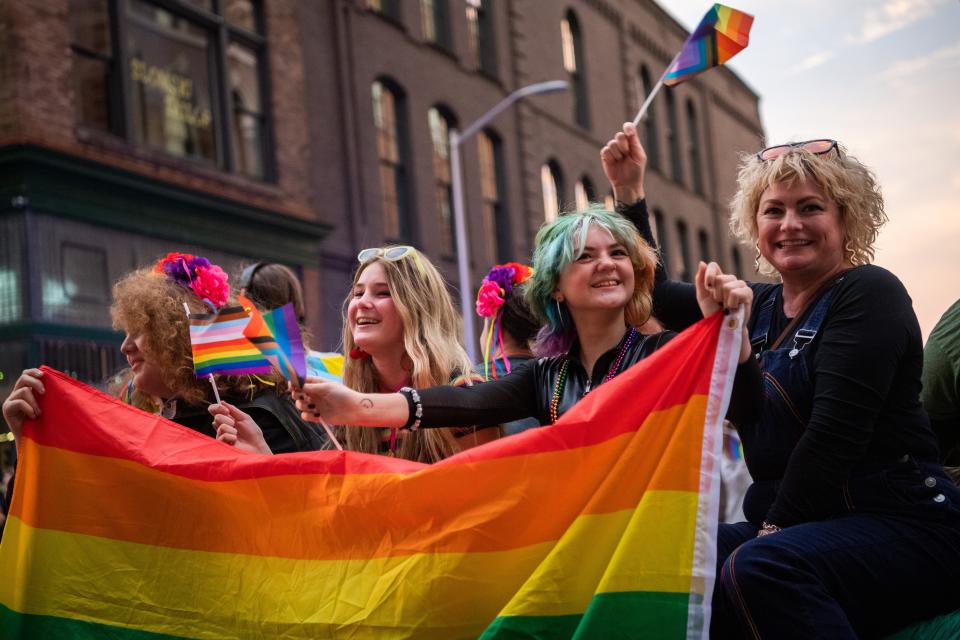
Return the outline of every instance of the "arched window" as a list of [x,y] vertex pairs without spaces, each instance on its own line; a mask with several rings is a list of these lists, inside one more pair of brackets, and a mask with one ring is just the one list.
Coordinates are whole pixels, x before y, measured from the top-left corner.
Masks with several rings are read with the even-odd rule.
[[707,231],[701,228],[698,232],[698,243],[700,255],[700,259],[704,262],[709,263],[711,259],[712,252],[709,245],[709,237]]
[[671,89],[668,88],[665,92],[667,115],[667,137],[670,156],[671,168],[671,176],[674,181],[678,182],[682,182],[683,178],[682,169],[682,161],[680,149],[678,124],[677,117],[675,99]]
[[397,84],[382,78],[372,83],[373,116],[377,135],[377,148],[381,198],[381,211],[383,218],[383,235],[386,240],[411,240],[412,231],[410,222],[408,202],[407,170],[408,160],[406,138],[406,119],[404,94]]
[[489,8],[490,0],[466,0],[466,14],[468,29],[470,50],[474,66],[492,76],[496,76],[497,70],[497,64],[493,28],[493,21]]
[[483,205],[484,236],[488,259],[500,263],[508,261],[512,253],[510,236],[509,221],[503,200],[505,193],[502,154],[502,144],[498,135],[492,131],[486,130],[478,135],[478,148],[480,164],[481,189]]
[[541,184],[544,208],[544,217],[547,222],[553,222],[558,216],[561,209],[561,199],[563,191],[563,187],[562,174],[558,165],[553,159],[541,166]]
[[433,147],[434,199],[437,212],[440,232],[440,249],[445,256],[455,255],[455,230],[454,226],[450,158],[449,131],[456,126],[454,117],[449,111],[433,106],[428,112],[428,122]]
[[687,225],[682,219],[678,219],[676,223],[676,227],[680,252],[682,272],[679,279],[685,281],[692,281],[692,274],[689,242]]
[[654,209],[653,213],[655,226],[654,233],[659,249],[661,263],[667,276],[670,274],[670,261],[668,255],[668,230],[665,217],[662,211],[658,209]]
[[703,195],[704,189],[701,166],[699,129],[695,107],[692,100],[688,99],[686,102],[688,141],[687,147],[691,173],[693,190],[698,194]]
[[574,103],[574,121],[584,128],[589,128],[589,114],[586,89],[583,48],[578,20],[572,10],[567,12],[561,23],[561,37],[562,53],[564,69],[568,74],[568,79]]
[[421,29],[424,40],[434,43],[448,50],[452,48],[449,14],[449,0],[420,0],[421,20]]
[[591,202],[594,202],[596,198],[594,188],[592,182],[588,176],[584,175],[577,182],[574,189],[575,199],[575,205],[578,210],[582,210],[588,208]]
[[[648,108],[643,123],[643,132],[641,141],[647,154],[649,167],[655,169],[659,169],[659,148],[657,136],[656,121],[655,111],[652,103]],[[641,90],[640,100],[645,100],[649,95],[653,88],[649,72],[645,65],[641,65],[639,75],[639,79]]]

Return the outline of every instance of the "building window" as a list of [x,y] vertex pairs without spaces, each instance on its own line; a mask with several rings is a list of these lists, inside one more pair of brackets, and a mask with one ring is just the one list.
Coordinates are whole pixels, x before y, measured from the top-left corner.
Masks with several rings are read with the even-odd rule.
[[699,128],[695,108],[692,100],[686,100],[686,106],[688,137],[688,154],[694,191],[700,195],[704,195],[704,187],[702,177],[699,138]]
[[704,229],[700,229],[698,233],[698,247],[699,245],[700,258],[703,262],[708,263],[711,261],[711,256],[712,252],[709,246],[709,237],[707,231]]
[[[74,54],[78,120],[85,126],[113,133],[142,146],[258,178],[267,178],[268,122],[263,93],[263,51],[265,46],[258,4],[248,0],[226,0],[216,3],[200,0],[70,0],[71,43]],[[117,24],[111,24],[110,15],[117,17]]]
[[367,8],[393,20],[400,20],[399,9],[399,0],[366,0],[366,4]]
[[378,162],[381,193],[381,208],[383,219],[383,237],[388,240],[402,240],[411,238],[411,232],[407,201],[407,159],[405,137],[406,127],[401,124],[406,122],[403,93],[397,86],[384,79],[373,82],[372,91],[374,124],[377,132],[377,144]]
[[544,217],[547,222],[552,222],[556,220],[562,207],[561,200],[563,188],[562,174],[558,165],[553,159],[541,166],[541,184],[544,209]]
[[578,21],[572,11],[568,11],[561,23],[561,37],[562,53],[564,69],[568,74],[568,78],[574,102],[574,119],[581,127],[589,128],[589,115],[587,99],[583,53],[583,48]]
[[731,250],[731,260],[733,272],[738,278],[743,278],[745,274],[742,269],[742,264],[741,259],[740,252],[738,247],[734,246]]
[[692,281],[692,274],[688,230],[687,224],[682,220],[677,220],[676,227],[680,252],[682,270],[679,279],[685,281]]
[[[656,127],[656,118],[653,103],[648,107],[643,124],[643,137],[641,141],[647,154],[648,160],[648,166],[654,169],[659,169],[659,150]],[[649,72],[644,64],[640,69],[639,79],[641,91],[640,94],[640,101],[638,108],[649,95],[653,88]]]
[[665,93],[666,97],[667,117],[667,136],[671,167],[671,176],[674,181],[679,183],[683,181],[682,168],[682,160],[680,150],[678,126],[675,99],[672,92],[669,88]]
[[424,40],[434,43],[445,49],[450,50],[452,45],[449,16],[449,0],[420,0],[421,20],[421,27]]
[[455,121],[451,114],[436,107],[432,107],[428,112],[428,122],[431,136],[433,153],[432,158],[433,170],[435,182],[434,187],[434,200],[439,220],[441,250],[444,256],[453,256],[455,252],[455,230],[453,216],[452,187],[451,179],[449,133],[450,129],[455,127]]
[[654,233],[658,245],[660,256],[660,260],[666,275],[670,276],[670,261],[668,257],[668,231],[665,217],[662,211],[658,209],[654,209],[653,213],[655,226]]
[[503,201],[505,190],[503,170],[502,145],[499,137],[493,131],[482,131],[478,137],[478,148],[480,164],[481,189],[483,204],[483,217],[485,242],[489,259],[502,263],[509,261],[512,251],[509,224]]
[[582,176],[576,183],[574,189],[576,209],[581,210],[587,209],[590,205],[596,199],[594,187],[588,176]]
[[466,15],[468,27],[470,52],[474,66],[487,74],[495,77],[497,73],[497,65],[495,45],[493,34],[493,20],[489,6],[489,1],[479,0],[466,0]]

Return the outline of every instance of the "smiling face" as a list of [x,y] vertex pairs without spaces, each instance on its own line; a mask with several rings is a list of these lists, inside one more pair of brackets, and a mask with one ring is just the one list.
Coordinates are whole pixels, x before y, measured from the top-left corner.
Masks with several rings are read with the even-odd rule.
[[584,248],[580,255],[559,274],[554,297],[566,303],[571,312],[624,309],[634,293],[634,271],[627,249],[604,228],[592,223],[588,230]]
[[785,282],[793,278],[815,279],[849,265],[844,253],[844,233],[837,204],[825,194],[822,188],[813,181],[776,182],[761,194],[757,215],[757,227],[760,254],[778,271]]
[[380,262],[373,262],[363,270],[356,282],[348,307],[347,317],[354,342],[365,351],[373,356],[398,347],[403,350],[403,323],[394,302],[387,280],[385,270]]
[[165,384],[160,365],[151,358],[145,345],[146,341],[142,335],[133,336],[128,332],[121,346],[121,351],[125,356],[133,374],[134,385],[141,391],[149,395],[165,399],[173,398],[174,392]]

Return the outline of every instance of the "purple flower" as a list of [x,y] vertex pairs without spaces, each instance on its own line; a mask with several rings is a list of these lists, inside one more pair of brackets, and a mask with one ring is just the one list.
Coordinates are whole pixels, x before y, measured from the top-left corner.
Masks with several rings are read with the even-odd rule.
[[512,283],[515,273],[514,267],[497,266],[492,268],[486,277],[487,280],[497,283],[504,292],[504,297],[510,294],[513,287]]

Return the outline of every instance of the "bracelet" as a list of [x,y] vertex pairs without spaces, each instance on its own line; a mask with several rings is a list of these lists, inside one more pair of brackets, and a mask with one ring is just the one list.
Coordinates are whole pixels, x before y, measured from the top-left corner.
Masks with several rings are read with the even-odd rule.
[[783,529],[780,527],[774,524],[763,521],[761,526],[761,530],[762,534],[769,534],[779,532]]
[[409,387],[403,387],[398,391],[406,397],[409,409],[409,416],[407,421],[402,428],[414,432],[419,429],[423,413],[423,409],[420,397],[416,389]]

